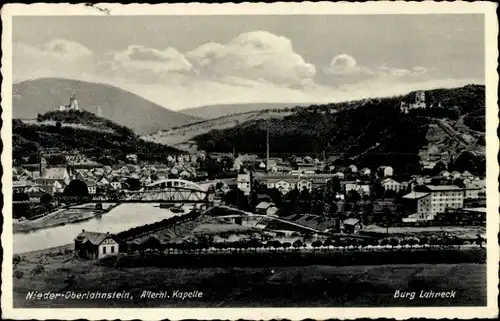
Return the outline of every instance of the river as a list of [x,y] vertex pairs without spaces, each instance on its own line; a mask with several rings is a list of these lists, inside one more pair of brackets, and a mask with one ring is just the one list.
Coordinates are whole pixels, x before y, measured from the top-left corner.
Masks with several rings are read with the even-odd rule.
[[13,236],[13,253],[20,253],[44,249],[64,245],[69,243],[73,243],[74,238],[84,229],[88,231],[117,233],[137,226],[153,223],[176,215],[167,209],[159,208],[159,204],[145,203],[127,203],[118,206],[100,217],[96,217],[86,221],[33,231],[25,233],[15,233]]

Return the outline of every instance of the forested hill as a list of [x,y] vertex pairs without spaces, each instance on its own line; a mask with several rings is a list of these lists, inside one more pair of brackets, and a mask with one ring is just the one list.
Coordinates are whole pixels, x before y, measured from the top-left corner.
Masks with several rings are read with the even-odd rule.
[[13,157],[15,161],[22,157],[35,156],[39,151],[48,150],[77,151],[98,162],[106,159],[106,163],[116,163],[120,161],[125,161],[127,154],[137,154],[140,160],[157,161],[164,161],[168,155],[180,153],[178,149],[157,143],[147,142],[141,139],[130,129],[85,111],[58,112],[54,111],[40,116],[37,122],[28,124],[18,119],[13,119]]
[[[469,85],[464,87],[452,89],[442,89],[426,91],[427,103],[436,105],[440,102],[442,107],[416,111],[406,114],[401,113],[399,108],[401,101],[411,101],[414,93],[399,97],[379,99],[369,99],[351,103],[316,105],[301,109],[295,113],[280,119],[269,119],[270,137],[270,149],[272,154],[288,155],[313,154],[319,156],[325,154],[343,153],[345,158],[356,159],[358,164],[371,166],[388,165],[399,167],[403,164],[416,167],[420,159],[418,154],[420,149],[428,145],[427,134],[431,124],[438,120],[456,122],[461,121],[462,127],[472,128],[477,131],[484,131],[484,127],[485,101],[485,87],[478,85]],[[243,123],[235,127],[222,130],[215,130],[194,138],[199,148],[211,152],[230,152],[234,148],[240,152],[265,154],[265,139],[267,122],[258,120]]]
[[42,78],[44,79],[27,80],[13,85],[13,117],[23,119],[36,118],[38,114],[46,113],[68,103],[72,94],[74,94],[79,103],[80,110],[95,112],[99,104],[103,117],[113,121],[118,124],[126,126],[139,134],[147,134],[156,132],[161,129],[179,126],[201,120],[200,118],[173,111],[158,105],[142,97],[120,88],[105,84],[58,78]]

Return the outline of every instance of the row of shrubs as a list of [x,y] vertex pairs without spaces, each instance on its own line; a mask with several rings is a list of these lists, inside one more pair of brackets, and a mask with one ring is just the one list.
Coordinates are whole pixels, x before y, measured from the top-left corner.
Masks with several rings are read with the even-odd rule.
[[[214,242],[206,238],[200,238],[199,242],[193,241],[185,241],[180,243],[168,242],[162,242],[157,238],[152,236],[139,244],[131,243],[128,250],[132,252],[137,251],[143,252],[148,250],[174,252],[194,252],[212,249],[219,251],[230,249],[237,251],[246,251],[251,250],[255,251],[262,248],[277,251],[278,249],[286,251],[292,248],[295,250],[308,247],[308,244],[299,239],[293,242],[281,242],[278,240],[272,240],[265,242],[255,239],[242,240],[231,242]],[[412,247],[418,245],[425,248],[450,248],[475,243],[481,246],[486,241],[479,236],[474,240],[467,240],[456,237],[433,237],[429,238],[425,237],[419,238],[414,237],[402,238],[366,239],[345,238],[327,239],[324,241],[316,240],[309,245],[314,249],[329,249],[332,247],[352,249],[358,249],[365,248],[369,246],[382,246],[394,248],[398,246],[405,247]]]
[[174,257],[158,252],[150,252],[139,255],[123,255],[116,257],[111,256],[101,259],[98,264],[115,268],[129,268],[150,266],[161,267],[172,267],[176,268],[185,266],[198,267],[251,267],[292,266],[323,265],[341,266],[362,265],[413,264],[446,264],[475,263],[484,264],[486,260],[486,253],[483,249],[475,248],[465,251],[454,248],[434,248],[416,251],[411,249],[392,251],[336,251],[332,252],[320,251],[309,251],[305,252],[293,251],[283,251],[275,253],[263,252],[236,251],[219,253],[215,255],[200,255],[178,254]]

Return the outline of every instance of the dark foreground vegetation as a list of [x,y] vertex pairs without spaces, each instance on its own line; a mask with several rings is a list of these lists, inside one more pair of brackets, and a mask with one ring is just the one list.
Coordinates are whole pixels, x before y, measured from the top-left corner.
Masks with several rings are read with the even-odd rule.
[[286,266],[327,265],[342,266],[357,265],[418,264],[445,264],[468,263],[486,263],[486,249],[472,248],[467,250],[449,249],[409,249],[365,251],[354,250],[337,252],[325,251],[303,252],[281,252],[277,253],[269,252],[239,252],[200,254],[193,255],[188,253],[184,254],[147,253],[104,258],[99,261],[100,264],[110,267],[126,268],[152,266],[159,267],[179,267],[183,266],[202,267],[224,267],[228,266],[241,267]]
[[[14,306],[28,308],[85,308],[192,307],[381,307],[430,306],[480,306],[486,304],[486,264],[424,264],[335,266],[315,265],[301,266],[227,267],[156,267],[116,268],[93,264],[89,261],[76,261],[63,257],[50,259],[67,262],[60,264],[50,262],[40,269],[28,262],[22,262],[17,269],[25,275],[14,279]],[[110,292],[115,291],[129,293],[133,299],[108,300],[26,300],[27,291],[48,291],[84,293],[88,291]],[[204,297],[182,300],[169,298],[165,299],[154,299],[140,298],[144,291],[201,291]],[[418,292],[428,289],[435,291],[456,290],[456,297],[451,299],[419,299]],[[396,290],[417,292],[415,300],[393,298]]]

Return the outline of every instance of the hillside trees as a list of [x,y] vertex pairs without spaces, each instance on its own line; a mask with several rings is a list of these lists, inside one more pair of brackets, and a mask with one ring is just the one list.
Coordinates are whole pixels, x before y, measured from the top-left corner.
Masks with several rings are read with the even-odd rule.
[[[426,91],[429,102],[433,104],[442,103],[442,108],[432,108],[405,115],[399,112],[401,97],[365,100],[346,104],[311,106],[307,108],[297,109],[296,113],[283,118],[270,120],[271,150],[277,153],[288,154],[307,154],[314,155],[339,152],[358,155],[357,162],[359,166],[369,165],[373,167],[384,165],[392,166],[397,173],[414,173],[420,170],[418,151],[428,143],[426,137],[432,118],[441,118],[456,119],[463,114],[474,113],[471,117],[481,117],[484,110],[484,86],[466,86],[461,88]],[[228,152],[232,149],[234,136],[236,132],[247,139],[238,141],[237,149],[249,152],[260,153],[265,150],[265,124],[257,121],[249,121],[239,125],[237,130],[233,128],[214,131],[198,136],[194,139],[201,149],[208,151]],[[318,112],[333,108],[338,105],[337,113],[324,113]],[[468,122],[475,122],[469,117]]]
[[235,206],[243,210],[251,210],[251,207],[249,203],[248,197],[244,195],[243,191],[237,188],[236,188],[229,191],[224,195],[223,199],[226,204]]
[[[139,155],[142,161],[153,161],[164,162],[169,155],[179,153],[179,150],[168,146],[156,143],[144,141],[131,134],[129,129],[118,127],[116,131],[99,131],[98,129],[107,129],[102,124],[96,129],[88,129],[66,126],[59,127],[48,125],[28,125],[19,120],[13,120],[13,137],[12,141],[13,147],[13,157],[18,158],[36,155],[40,150],[45,149],[76,150],[91,158],[97,158],[103,161],[104,165],[116,164],[119,160],[125,161],[126,155],[131,153]],[[113,159],[106,160],[111,154]],[[38,162],[34,160],[30,163]]]
[[452,170],[461,172],[468,171],[472,173],[485,173],[486,167],[485,156],[476,155],[468,151],[465,151],[458,156],[455,160],[451,166]]

